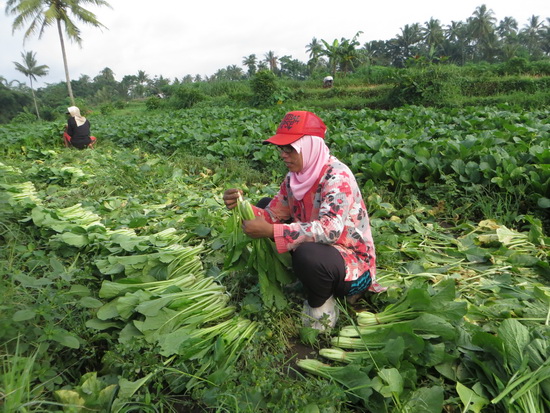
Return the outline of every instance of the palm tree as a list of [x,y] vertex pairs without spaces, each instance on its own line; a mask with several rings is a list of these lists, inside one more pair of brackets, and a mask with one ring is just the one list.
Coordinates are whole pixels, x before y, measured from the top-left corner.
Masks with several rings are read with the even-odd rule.
[[142,70],[138,70],[138,73],[136,77],[137,84],[134,90],[134,91],[139,97],[143,97],[146,93],[146,85],[148,85],[150,81],[149,75],[144,71]]
[[313,36],[311,43],[306,46],[306,50],[309,54],[309,60],[307,64],[310,69],[311,74],[318,65],[320,57],[323,53],[323,47],[321,43]]
[[39,120],[40,118],[37,102],[33,87],[33,81],[40,77],[47,75],[49,69],[47,65],[37,65],[37,63],[34,52],[22,52],[21,55],[23,59],[23,63],[13,62],[15,64],[16,70],[22,73],[29,78],[31,90],[35,107],[36,113]]
[[547,24],[544,28],[541,34],[541,47],[542,51],[547,55],[545,56],[550,56],[550,18],[547,18]]
[[[62,27],[64,24],[65,32],[70,40],[74,41],[80,46],[82,42],[80,35],[80,30],[75,24],[73,20],[76,19],[96,27],[105,27],[97,20],[96,15],[82,7],[83,4],[88,4],[111,7],[106,0],[7,0],[5,9],[6,13],[16,15],[15,19],[12,26],[13,31],[22,27],[28,22],[30,23],[24,35],[25,40],[38,30],[40,39],[47,27],[56,24],[60,40],[68,93],[73,106],[75,103],[70,80]],[[71,19],[70,14],[74,17]]]
[[465,64],[469,41],[468,29],[467,25],[462,22],[451,21],[451,25],[448,25],[444,32],[446,41],[446,52],[450,57],[451,60],[463,65]]
[[494,13],[491,9],[487,9],[486,5],[481,5],[475,10],[473,15],[469,20],[469,26],[471,31],[471,35],[478,45],[482,55],[486,60],[490,60],[495,39],[496,39],[495,32],[495,25],[496,19],[493,15]]
[[277,71],[277,64],[278,58],[273,51],[268,51],[265,55],[265,61],[269,66],[271,72],[276,73]]
[[403,61],[417,54],[418,54],[418,44],[422,39],[422,32],[419,23],[415,23],[411,25],[406,24],[401,30],[401,34],[397,35],[393,42],[393,58],[395,63],[399,66],[403,65]]
[[540,41],[542,36],[544,25],[539,16],[532,15],[529,19],[527,24],[521,29],[520,34],[521,37],[528,50],[530,55],[535,59],[540,57],[542,51],[540,45]]
[[517,35],[518,25],[517,20],[512,17],[506,17],[500,21],[497,28],[497,32],[501,38],[506,39]]
[[255,54],[251,54],[251,55],[243,57],[243,61],[242,64],[248,68],[248,73],[249,77],[251,77],[256,73],[257,67],[257,58]]
[[423,39],[426,43],[428,50],[435,53],[436,49],[437,51],[442,52],[441,48],[443,44],[444,38],[443,29],[438,19],[429,18],[431,19],[425,23],[425,27],[420,29],[423,36]]

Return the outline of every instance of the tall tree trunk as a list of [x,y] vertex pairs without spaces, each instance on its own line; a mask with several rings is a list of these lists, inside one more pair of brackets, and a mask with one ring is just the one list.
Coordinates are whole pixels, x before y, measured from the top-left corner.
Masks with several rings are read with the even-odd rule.
[[68,92],[72,106],[75,106],[75,102],[72,90],[67,61],[66,54],[63,37],[61,25],[61,20],[57,18],[57,25],[60,41],[62,52],[65,73]]
[[37,102],[35,94],[32,83],[32,79],[33,78],[29,77],[30,85],[33,98],[36,112],[39,121],[40,120],[41,120],[39,113],[38,106],[37,107]]

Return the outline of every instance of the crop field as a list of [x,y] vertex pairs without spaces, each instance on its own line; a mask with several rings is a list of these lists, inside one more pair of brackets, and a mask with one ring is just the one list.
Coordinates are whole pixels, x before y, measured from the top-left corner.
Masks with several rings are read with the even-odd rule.
[[140,112],[125,116],[89,115],[98,144],[94,150],[78,151],[62,147],[63,122],[0,125],[0,406],[6,412],[430,412],[550,412],[550,118],[548,110],[521,111],[508,106],[434,109],[413,106],[389,110],[313,110],[328,124],[327,143],[333,153],[354,171],[368,208],[376,247],[378,280],[388,291],[369,295],[352,306],[343,301],[337,327],[324,333],[300,326],[304,293],[289,272],[286,257],[261,256],[252,241],[240,232],[239,216],[222,205],[223,190],[239,186],[251,204],[276,192],[286,170],[276,151],[261,141],[272,135],[285,112],[295,108],[253,109],[199,107],[174,113]]

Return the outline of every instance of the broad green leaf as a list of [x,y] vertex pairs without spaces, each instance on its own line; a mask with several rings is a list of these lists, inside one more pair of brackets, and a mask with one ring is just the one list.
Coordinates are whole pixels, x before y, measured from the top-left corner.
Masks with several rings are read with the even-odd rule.
[[33,310],[27,309],[25,310],[20,310],[14,313],[13,317],[13,321],[17,322],[29,320],[33,319],[36,315],[36,312]]
[[443,318],[438,315],[426,313],[424,313],[410,323],[414,331],[418,334],[422,336],[440,337],[445,340],[454,340],[457,335],[457,329]]
[[115,318],[117,318],[119,315],[117,308],[117,302],[118,298],[115,299],[105,304],[98,310],[97,315],[98,319],[103,320],[107,320]]
[[88,245],[88,239],[87,235],[83,234],[76,234],[72,232],[64,232],[55,238],[59,239],[69,245],[81,248],[87,245]]
[[89,320],[85,323],[86,327],[100,331],[109,329],[110,328],[119,328],[121,327],[120,323],[101,320],[96,318]]
[[439,386],[434,386],[432,387],[422,387],[411,393],[403,407],[403,412],[410,413],[440,413],[443,411],[444,403],[444,389]]
[[489,405],[490,401],[484,397],[478,394],[474,391],[465,386],[461,383],[457,381],[456,388],[458,394],[464,407],[463,413],[471,411],[475,413],[480,413],[485,406]]
[[78,339],[72,335],[67,332],[67,331],[62,329],[58,329],[52,336],[52,339],[65,346],[70,348],[77,349],[80,347],[80,343]]
[[398,396],[402,394],[404,385],[402,376],[398,370],[394,368],[388,369],[382,369],[378,372],[378,376],[381,380],[380,385],[375,389],[385,397],[390,397],[395,396],[400,397]]
[[103,302],[92,297],[84,297],[79,300],[79,304],[83,307],[86,308],[100,308],[103,304]]
[[132,382],[122,377],[119,378],[119,384],[120,388],[119,389],[118,398],[123,399],[128,399],[132,397],[135,393],[137,391],[144,385],[145,385],[150,378],[153,377],[154,373],[149,373],[148,375],[142,378]]
[[522,363],[526,348],[530,341],[530,335],[527,328],[517,320],[513,319],[507,319],[502,322],[497,331],[499,337],[503,342],[507,358],[507,363],[510,367],[512,371],[518,371]]
[[76,391],[70,390],[56,390],[54,393],[57,399],[62,403],[69,406],[80,407],[84,407],[85,401]]

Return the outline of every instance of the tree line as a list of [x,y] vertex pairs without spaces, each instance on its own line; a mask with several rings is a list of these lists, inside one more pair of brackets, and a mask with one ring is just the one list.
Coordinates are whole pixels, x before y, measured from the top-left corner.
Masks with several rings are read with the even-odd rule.
[[[78,80],[70,80],[69,65],[64,46],[64,34],[71,40],[81,43],[77,21],[97,27],[103,26],[92,13],[82,7],[87,3],[110,7],[105,0],[40,1],[28,0],[7,0],[5,13],[14,15],[13,31],[26,27],[25,39],[38,32],[39,38],[48,26],[56,25],[59,34],[66,77],[66,90],[62,91],[59,84],[48,85],[39,95],[41,100],[68,96],[71,104],[75,104],[74,94],[81,99],[92,99],[96,102],[141,98],[162,94],[163,87],[172,84],[225,81],[236,81],[250,79],[261,70],[267,70],[279,77],[298,80],[317,78],[327,75],[346,77],[368,66],[406,67],[409,62],[421,60],[431,64],[452,64],[461,66],[479,63],[501,63],[517,58],[533,61],[548,59],[550,55],[550,18],[543,19],[539,16],[532,15],[522,27],[514,17],[506,17],[498,23],[493,12],[484,5],[479,6],[466,21],[453,21],[448,25],[443,25],[438,19],[432,18],[423,24],[417,23],[405,25],[395,37],[389,40],[370,41],[362,45],[359,41],[360,31],[351,39],[343,38],[330,41],[314,38],[305,46],[309,59],[306,63],[288,56],[277,56],[275,52],[269,51],[261,58],[254,54],[242,57],[242,67],[235,64],[220,69],[210,76],[192,75],[188,74],[179,79],[170,80],[160,76],[152,77],[139,69],[136,75],[125,75],[120,82],[116,81],[114,72],[107,66],[94,78],[82,74]],[[16,69],[26,76],[30,83],[30,97],[14,96],[19,93],[29,94],[29,86],[0,76],[0,104],[19,105],[29,99],[33,101],[36,116],[40,117],[32,82],[48,73],[48,67],[37,63],[35,52],[23,52],[21,62],[14,62]]]

